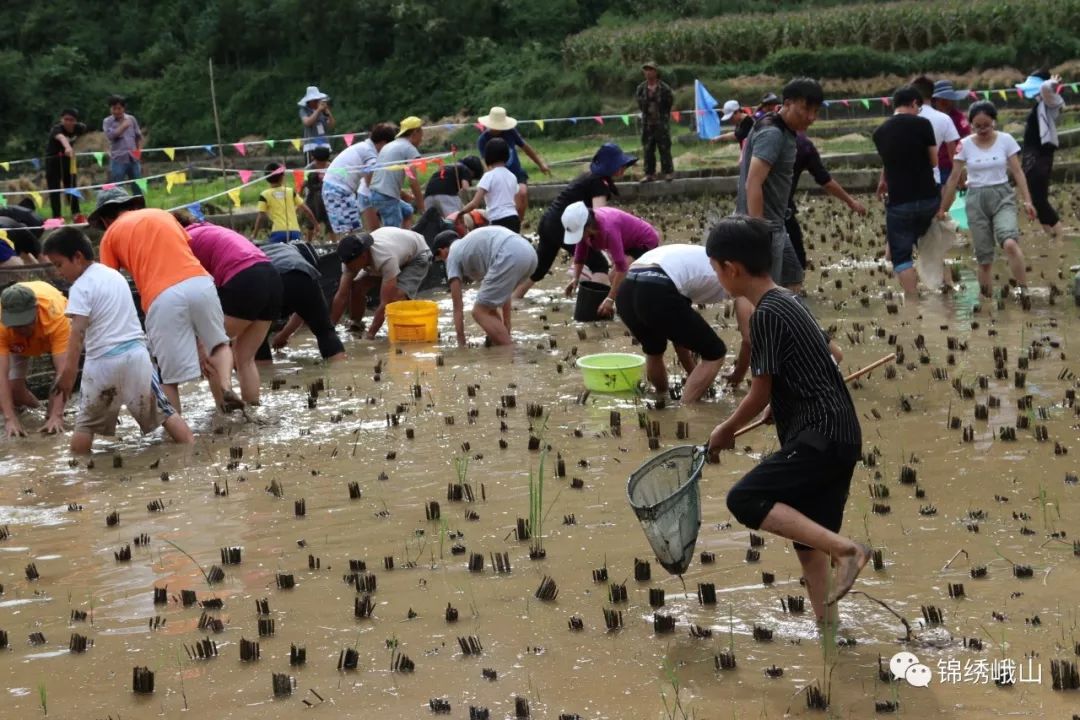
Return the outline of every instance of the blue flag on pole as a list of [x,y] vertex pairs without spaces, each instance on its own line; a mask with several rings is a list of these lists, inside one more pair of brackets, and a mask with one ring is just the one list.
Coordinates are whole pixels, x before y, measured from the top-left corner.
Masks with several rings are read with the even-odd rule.
[[718,103],[701,82],[695,79],[695,114],[697,125],[697,135],[704,140],[710,140],[720,135],[720,118],[715,109]]

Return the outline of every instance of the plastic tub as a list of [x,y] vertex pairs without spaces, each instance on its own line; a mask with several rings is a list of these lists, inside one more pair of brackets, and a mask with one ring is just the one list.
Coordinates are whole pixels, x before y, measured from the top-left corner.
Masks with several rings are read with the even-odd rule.
[[577,322],[590,322],[605,319],[598,316],[597,311],[610,292],[610,286],[590,281],[581,281],[578,286],[576,303],[573,318]]
[[622,392],[635,390],[641,380],[646,359],[639,355],[624,353],[604,353],[584,356],[577,360],[577,365],[581,370],[586,388],[598,392]]
[[438,305],[431,301],[404,300],[387,304],[385,315],[388,329],[390,343],[425,342],[435,342],[438,337],[437,321],[438,317]]

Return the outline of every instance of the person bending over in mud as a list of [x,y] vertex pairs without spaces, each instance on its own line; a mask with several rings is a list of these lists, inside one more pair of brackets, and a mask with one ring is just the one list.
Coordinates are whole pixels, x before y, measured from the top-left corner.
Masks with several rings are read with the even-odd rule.
[[645,253],[632,264],[619,288],[616,303],[617,313],[646,354],[646,376],[658,393],[668,392],[668,378],[663,356],[669,340],[672,344],[681,365],[688,374],[682,394],[683,403],[694,403],[707,393],[722,365],[726,354],[726,345],[709,324],[692,306],[714,304],[728,297],[709,264],[704,246],[673,244],[659,247]]
[[94,261],[94,252],[88,237],[78,228],[64,227],[46,237],[43,251],[62,277],[71,284],[66,312],[71,324],[71,338],[65,360],[53,388],[53,394],[64,402],[71,396],[79,368],[79,358],[85,348],[86,358],[83,367],[79,407],[71,447],[73,453],[90,453],[95,432],[110,436],[115,434],[121,406],[125,406],[145,434],[161,426],[178,443],[191,444],[194,440],[190,428],[165,397],[158,374],[153,365],[127,280],[119,272]]
[[[40,402],[29,389],[26,382],[30,358],[50,354],[55,369],[59,372],[64,365],[68,350],[71,325],[65,315],[67,301],[58,289],[45,282],[31,281],[14,284],[6,288],[0,296],[0,403],[5,421],[5,436],[10,437],[22,437],[26,435],[17,415],[17,407],[37,408]],[[55,433],[63,430],[63,403],[51,396],[48,406],[48,416],[42,432]]]
[[537,263],[537,257],[528,241],[516,233],[502,226],[493,225],[475,229],[459,240],[455,231],[449,230],[441,232],[435,239],[433,249],[436,259],[445,262],[446,274],[452,298],[455,329],[459,347],[466,344],[464,325],[462,283],[466,280],[481,281],[480,287],[474,302],[472,314],[493,345],[511,345],[511,296],[516,286],[533,272]]
[[[769,275],[772,266],[770,225],[763,220],[737,216],[720,221],[711,231],[706,250],[719,281],[731,296],[746,298],[756,307],[750,321],[752,386],[748,394],[728,419],[715,428],[709,438],[710,453],[733,448],[736,432],[770,406],[782,447],[745,475],[728,493],[727,506],[736,519],[752,529],[761,529],[794,541],[812,605],[820,622],[836,622],[836,602],[848,592],[872,553],[869,547],[839,535],[853,471],[861,451],[861,429],[850,394],[814,318],[794,296],[778,287]],[[830,562],[836,574],[830,579]]]

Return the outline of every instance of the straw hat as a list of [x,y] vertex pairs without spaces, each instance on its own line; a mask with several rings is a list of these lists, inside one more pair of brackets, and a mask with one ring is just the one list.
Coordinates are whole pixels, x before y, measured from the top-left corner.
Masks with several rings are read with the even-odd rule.
[[517,120],[507,115],[506,111],[503,107],[495,106],[490,109],[489,114],[478,118],[478,122],[485,127],[492,130],[505,131],[514,129],[517,124]]

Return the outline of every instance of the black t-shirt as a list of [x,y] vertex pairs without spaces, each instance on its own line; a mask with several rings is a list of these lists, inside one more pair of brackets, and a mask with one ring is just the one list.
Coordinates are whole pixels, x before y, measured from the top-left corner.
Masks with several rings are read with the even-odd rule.
[[778,288],[769,291],[761,298],[750,318],[751,357],[750,366],[753,376],[770,375],[772,382],[770,402],[780,442],[785,444],[808,431],[836,443],[861,446],[861,430],[855,408],[840,371],[829,351],[827,340],[812,315],[792,293]]
[[741,145],[749,136],[755,124],[755,118],[751,115],[746,115],[734,131],[734,135],[736,139]]
[[938,197],[939,190],[935,179],[928,149],[936,149],[936,142],[932,124],[924,118],[908,114],[895,114],[873,132],[874,143],[883,162],[888,191],[888,203],[894,205]]
[[805,134],[800,132],[796,137],[796,155],[793,170],[793,178],[789,197],[788,206],[793,213],[797,209],[794,200],[797,191],[800,178],[804,171],[808,171],[820,187],[832,181],[831,175],[823,163],[816,147]]
[[66,136],[70,142],[87,132],[87,126],[83,123],[77,122],[74,127],[72,133],[67,133],[62,124],[58,123],[53,126],[50,130],[45,153],[47,158],[55,157],[64,153],[64,148],[56,137],[59,133]]
[[603,196],[606,200],[618,194],[614,181],[609,177],[596,175],[590,172],[586,172],[569,183],[560,193],[544,213],[541,222],[548,221],[561,223],[562,214],[568,206],[576,202],[584,202],[588,207],[592,207],[593,198]]
[[452,165],[440,168],[439,172],[433,174],[426,185],[424,196],[428,197],[434,195],[458,195],[461,181],[472,181],[474,177],[472,171],[465,165],[461,163],[456,163]]

